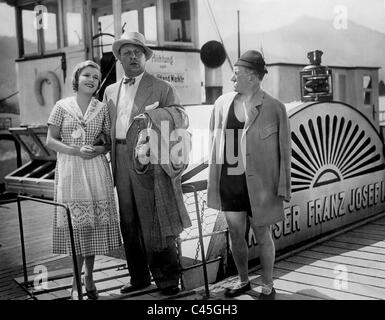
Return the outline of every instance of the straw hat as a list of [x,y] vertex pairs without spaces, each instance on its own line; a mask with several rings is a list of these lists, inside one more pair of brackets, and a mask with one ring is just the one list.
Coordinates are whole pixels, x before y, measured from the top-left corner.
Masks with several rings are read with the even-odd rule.
[[146,41],[144,35],[138,32],[127,32],[122,35],[120,39],[114,41],[112,45],[112,50],[114,55],[118,60],[119,58],[119,51],[122,46],[126,44],[132,44],[137,45],[143,48],[145,52],[146,61],[150,59],[152,55],[152,50],[148,47],[147,47],[145,43]]

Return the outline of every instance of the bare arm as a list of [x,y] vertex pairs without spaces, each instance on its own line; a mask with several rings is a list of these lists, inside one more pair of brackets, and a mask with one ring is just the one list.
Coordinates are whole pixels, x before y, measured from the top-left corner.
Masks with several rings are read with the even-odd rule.
[[60,128],[53,125],[48,125],[48,131],[46,143],[47,147],[57,152],[67,154],[69,155],[82,157],[84,159],[91,159],[105,151],[103,146],[94,147],[94,150],[82,147],[76,146],[70,146],[63,143],[60,139]]

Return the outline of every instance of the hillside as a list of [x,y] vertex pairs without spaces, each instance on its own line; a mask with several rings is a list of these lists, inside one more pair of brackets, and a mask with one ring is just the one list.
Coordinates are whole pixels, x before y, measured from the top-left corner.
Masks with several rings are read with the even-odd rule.
[[[328,65],[353,66],[377,66],[382,68],[380,71],[380,79],[385,80],[385,34],[375,31],[349,21],[347,29],[338,30],[334,28],[332,21],[321,20],[306,16],[304,16],[289,25],[284,27],[270,32],[260,33],[256,32],[252,34],[245,34],[241,33],[241,51],[243,52],[249,49],[255,49],[260,50],[262,44],[267,63],[282,62],[308,64],[306,53],[319,48],[324,52],[322,59],[323,64]],[[237,41],[236,34],[223,40],[226,46],[234,49],[229,51],[230,56],[235,59],[236,55],[236,47]]]

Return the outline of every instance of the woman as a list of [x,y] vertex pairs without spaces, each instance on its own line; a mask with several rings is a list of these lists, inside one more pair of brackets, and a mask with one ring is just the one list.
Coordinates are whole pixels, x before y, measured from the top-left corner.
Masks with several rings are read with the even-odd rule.
[[262,268],[262,293],[261,298],[272,298],[275,291],[273,287],[273,268],[275,256],[275,248],[271,233],[271,225],[284,219],[283,200],[290,200],[290,132],[288,119],[284,105],[263,91],[260,86],[264,76],[267,72],[263,57],[258,51],[250,50],[243,54],[235,64],[232,79],[235,91],[219,97],[215,104],[211,118],[210,127],[212,138],[208,185],[208,207],[223,211],[229,228],[233,258],[239,274],[239,282],[225,292],[226,296],[235,297],[251,289],[248,273],[248,250],[245,238],[247,219],[249,220],[259,247],[259,256]]
[[[96,145],[100,136],[104,135],[108,137],[110,133],[110,120],[107,106],[97,100],[94,96],[100,84],[101,76],[100,67],[92,61],[85,61],[75,66],[72,80],[73,88],[75,95],[58,101],[54,107],[48,120],[47,146],[58,153],[55,174],[54,200],[67,205],[70,210],[74,232],[75,244],[79,272],[85,263],[84,283],[88,299],[98,299],[98,292],[93,279],[94,260],[96,254],[101,255],[118,248],[121,244],[119,222],[114,197],[113,184],[108,163],[105,154],[109,148],[108,144]],[[69,231],[64,209],[56,206],[54,218],[53,254],[71,254]],[[78,297],[74,276],[73,281],[71,295],[73,299]]]

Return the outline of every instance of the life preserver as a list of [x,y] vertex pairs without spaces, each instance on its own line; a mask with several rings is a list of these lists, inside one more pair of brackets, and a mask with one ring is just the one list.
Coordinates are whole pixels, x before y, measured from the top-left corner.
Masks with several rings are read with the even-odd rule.
[[51,85],[53,90],[53,99],[55,104],[61,97],[61,89],[60,82],[57,76],[54,72],[50,71],[46,71],[48,72],[39,73],[35,81],[34,86],[35,97],[40,105],[43,106],[45,105],[44,98],[42,94],[42,86],[44,82],[47,82],[47,84]]

